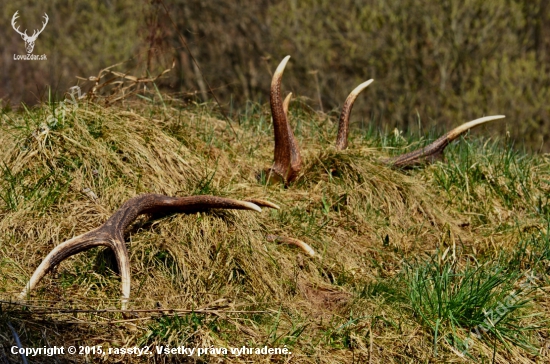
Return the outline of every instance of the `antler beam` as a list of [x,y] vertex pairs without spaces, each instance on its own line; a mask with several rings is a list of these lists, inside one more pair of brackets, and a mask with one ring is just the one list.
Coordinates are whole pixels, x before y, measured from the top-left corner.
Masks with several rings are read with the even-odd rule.
[[[281,94],[281,86],[283,73],[290,56],[286,56],[278,66],[272,78],[270,97],[270,104],[272,113],[275,138],[274,160],[274,164],[270,171],[281,177],[285,183],[291,182],[297,177],[301,169],[302,162],[300,152],[292,130],[289,124]],[[290,96],[287,96],[286,106],[290,100]]]
[[483,124],[490,121],[505,118],[504,114],[479,118],[461,125],[445,134],[429,145],[399,156],[383,160],[383,162],[397,168],[405,168],[420,164],[424,161],[434,161],[441,157],[444,150],[448,144],[472,128]]
[[[255,203],[211,196],[171,197],[158,194],[145,194],[133,198],[124,203],[103,225],[91,231],[68,240],[55,247],[46,257],[35,271],[24,289],[18,297],[23,300],[47,273],[62,261],[73,255],[97,246],[104,246],[113,250],[116,256],[118,266],[121,277],[122,306],[125,310],[130,294],[130,267],[128,251],[124,241],[124,231],[139,215],[155,213],[191,213],[213,209],[232,209],[251,210],[260,212],[261,208]],[[253,200],[266,207],[278,208],[278,206],[267,201],[259,200]]]
[[[302,163],[299,148],[297,144],[292,130],[288,121],[288,107],[292,93],[288,94],[283,102],[281,92],[282,75],[290,56],[286,56],[277,67],[272,79],[270,97],[270,102],[273,120],[275,139],[274,164],[269,172],[275,174],[284,181],[285,184],[292,182],[297,177],[300,172]],[[355,100],[362,91],[374,81],[371,79],[361,84],[354,89],[347,98],[345,102],[340,116],[338,134],[336,148],[340,150],[346,149],[349,130],[349,118]]]
[[337,150],[343,150],[347,148],[348,141],[349,127],[349,118],[355,101],[358,95],[375,80],[371,79],[356,87],[349,95],[346,99],[342,108],[341,115],[340,113],[338,132],[335,146]]

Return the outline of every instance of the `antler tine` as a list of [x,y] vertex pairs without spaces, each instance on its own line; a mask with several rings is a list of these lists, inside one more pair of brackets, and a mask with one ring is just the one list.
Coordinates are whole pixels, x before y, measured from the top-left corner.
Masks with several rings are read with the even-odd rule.
[[[46,257],[35,271],[19,296],[20,299],[24,299],[27,295],[39,282],[47,273],[62,261],[69,257],[78,253],[92,248],[98,246],[107,246],[112,247],[113,244],[109,245],[108,240],[101,239],[98,233],[99,228],[78,236],[72,238],[56,246]],[[120,269],[121,275],[124,275],[124,271]]]
[[496,115],[494,116],[489,116],[480,118],[463,124],[445,134],[429,145],[411,152],[395,157],[383,160],[383,162],[394,167],[403,168],[409,167],[420,163],[422,160],[427,159],[433,160],[440,156],[448,144],[470,129],[490,121],[505,118],[505,115]]
[[260,199],[247,199],[246,202],[250,202],[256,205],[261,207],[265,207],[274,209],[278,210],[281,208],[278,205],[269,201],[264,200]]
[[505,115],[495,115],[493,116],[488,116],[476,119],[469,122],[463,124],[453,129],[449,132],[446,135],[449,143],[456,139],[461,135],[467,131],[475,127],[490,121],[501,119],[505,118]]
[[349,118],[355,101],[358,95],[375,80],[371,79],[356,87],[349,95],[345,101],[344,105],[343,105],[339,120],[338,132],[335,146],[337,150],[343,150],[347,148],[348,141],[349,127]]
[[[61,262],[71,256],[97,246],[106,246],[114,251],[121,276],[122,308],[125,309],[130,295],[130,284],[131,286],[129,255],[124,240],[124,231],[139,215],[159,212],[170,213],[189,213],[203,211],[215,208],[252,210],[260,212],[261,208],[254,203],[212,196],[171,197],[157,194],[147,194],[131,198],[125,203],[100,227],[66,241],[55,247],[46,257],[35,271],[19,296],[22,301],[48,272]],[[263,206],[272,207],[268,202],[262,200]]]
[[315,255],[315,251],[306,243],[300,240],[294,238],[286,237],[279,236],[270,234],[266,237],[268,241],[273,242],[283,243],[296,246],[303,250],[305,253],[312,257],[316,256]]
[[290,92],[286,97],[283,102],[283,110],[286,118],[288,119],[288,115],[289,105],[291,100],[292,94],[292,92]]
[[275,72],[272,79],[270,95],[270,102],[273,120],[275,139],[274,162],[272,169],[275,173],[282,177],[285,183],[290,182],[296,178],[301,169],[301,156],[293,133],[287,119],[281,94],[281,82],[283,73],[290,56],[286,56],[280,63]]

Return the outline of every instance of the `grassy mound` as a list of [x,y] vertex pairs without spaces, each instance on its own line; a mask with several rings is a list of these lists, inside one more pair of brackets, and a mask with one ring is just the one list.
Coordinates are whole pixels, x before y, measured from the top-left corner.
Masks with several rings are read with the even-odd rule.
[[[291,110],[291,116],[305,160],[303,173],[292,186],[266,185],[257,175],[271,164],[273,143],[269,111],[255,105],[229,125],[208,105],[179,106],[169,102],[143,102],[107,108],[89,103],[67,106],[63,113],[56,103],[18,112],[3,112],[0,121],[0,338],[4,346],[0,358],[19,360],[9,349],[15,343],[10,325],[27,348],[75,344],[110,348],[154,346],[288,348],[290,355],[212,355],[197,357],[157,354],[146,356],[96,355],[97,361],[153,362],[157,361],[236,362],[262,361],[315,363],[358,362],[483,362],[511,363],[549,360],[548,327],[550,304],[548,293],[550,254],[550,168],[547,157],[527,155],[501,143],[463,140],[448,147],[445,162],[405,172],[392,170],[377,160],[426,140],[406,140],[397,133],[389,137],[370,131],[353,137],[349,151],[337,152],[332,147],[335,125],[328,117],[305,110]],[[45,255],[59,243],[99,226],[130,197],[150,192],[181,196],[207,194],[243,199],[260,198],[280,204],[281,210],[224,211],[139,218],[126,233],[132,272],[131,312],[120,312],[120,281],[112,252],[99,247],[69,258],[42,280],[25,305],[13,302]],[[267,239],[269,235],[301,239],[317,252],[312,258],[295,247]],[[85,361],[85,356],[29,357],[29,362]]]

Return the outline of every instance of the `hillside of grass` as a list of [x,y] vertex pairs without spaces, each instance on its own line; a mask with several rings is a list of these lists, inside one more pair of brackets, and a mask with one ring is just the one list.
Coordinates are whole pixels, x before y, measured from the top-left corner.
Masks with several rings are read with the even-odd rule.
[[[154,346],[287,348],[291,355],[210,355],[189,357],[173,355],[67,355],[28,357],[28,363],[87,362],[141,362],[416,363],[542,363],[550,361],[549,321],[550,217],[550,168],[548,156],[525,154],[504,136],[499,140],[483,137],[491,127],[478,129],[446,148],[444,161],[406,171],[393,170],[378,160],[410,150],[437,138],[437,134],[409,135],[379,132],[365,115],[353,114],[354,127],[348,151],[338,152],[332,147],[336,133],[336,114],[318,114],[299,101],[291,103],[290,118],[304,158],[304,171],[292,185],[266,184],[261,172],[273,162],[273,133],[268,105],[251,104],[229,122],[211,104],[183,104],[158,95],[107,107],[81,100],[76,104],[49,103],[16,111],[2,110],[0,120],[0,363],[22,362],[11,350],[18,338],[24,348],[82,345],[120,348]],[[280,210],[263,208],[262,212],[221,210],[139,218],[125,234],[130,257],[132,285],[128,311],[120,311],[120,280],[114,255],[106,248],[95,248],[69,258],[48,274],[22,303],[16,298],[38,265],[51,249],[64,241],[102,225],[126,200],[145,192],[175,196],[212,195],[241,199],[257,198],[279,204]],[[281,238],[299,239],[311,246],[316,254],[313,258],[294,246],[282,243]]]

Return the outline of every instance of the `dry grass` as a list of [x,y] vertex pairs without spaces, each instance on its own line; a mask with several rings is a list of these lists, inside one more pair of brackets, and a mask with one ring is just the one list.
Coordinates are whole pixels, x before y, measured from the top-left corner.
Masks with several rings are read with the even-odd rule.
[[[256,175],[272,162],[272,133],[266,108],[256,108],[231,128],[205,104],[182,108],[168,101],[156,105],[142,102],[107,108],[85,103],[74,106],[54,128],[42,125],[55,106],[46,105],[27,111],[3,113],[0,122],[1,197],[0,204],[0,300],[0,341],[9,349],[14,341],[6,327],[11,321],[26,347],[69,344],[126,347],[152,345],[218,347],[290,347],[292,356],[194,357],[194,362],[276,362],[317,363],[358,362],[382,363],[490,361],[501,363],[547,362],[550,358],[548,337],[549,300],[543,287],[529,293],[529,305],[512,314],[522,326],[539,325],[527,335],[537,353],[513,344],[486,339],[477,340],[469,352],[473,358],[462,358],[444,335],[433,332],[412,309],[405,267],[418,267],[434,258],[460,272],[471,264],[500,264],[510,272],[534,272],[541,287],[548,286],[547,270],[550,248],[546,243],[549,218],[548,198],[550,178],[548,160],[490,144],[466,143],[450,147],[448,162],[406,172],[392,170],[376,161],[388,154],[381,146],[399,146],[381,135],[356,135],[350,150],[339,154],[331,147],[334,124],[324,116],[303,110],[291,111],[306,162],[303,174],[291,187],[261,184]],[[97,248],[66,260],[41,282],[25,308],[4,302],[14,299],[45,255],[57,244],[100,225],[127,199],[144,192],[178,195],[211,194],[236,198],[262,198],[281,205],[279,212],[264,209],[262,213],[225,211],[139,219],[127,234],[132,273],[131,309],[151,311],[124,314],[117,312],[120,283],[111,253]],[[96,359],[109,362],[179,362],[185,358],[162,355],[146,357],[112,355]],[[269,234],[300,239],[317,251],[312,258],[296,248],[267,240]],[[470,328],[459,327],[455,337],[466,337]],[[29,358],[31,362],[54,362],[54,358]],[[19,360],[6,349],[0,358]],[[195,313],[169,311],[173,309],[199,310]],[[101,309],[116,309],[108,312],[92,312]]]

